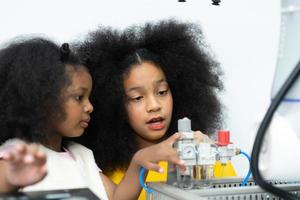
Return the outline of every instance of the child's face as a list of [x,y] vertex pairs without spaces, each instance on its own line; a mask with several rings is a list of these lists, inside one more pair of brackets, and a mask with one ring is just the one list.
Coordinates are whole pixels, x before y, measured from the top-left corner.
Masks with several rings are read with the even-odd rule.
[[150,143],[155,143],[164,136],[169,127],[172,115],[173,103],[172,95],[165,76],[163,72],[160,68],[149,62],[144,62],[141,64],[132,66],[129,72],[124,77],[123,84],[127,98],[126,103],[126,107],[129,123],[137,135],[139,142]]
[[71,84],[65,88],[62,92],[63,97],[64,101],[63,107],[65,116],[63,120],[58,122],[55,126],[55,130],[62,136],[67,137],[77,137],[83,134],[84,131],[88,126],[90,119],[90,114],[93,110],[93,107],[89,100],[90,95],[92,87],[92,79],[90,75],[85,68],[81,67],[76,69],[76,70],[70,67],[67,73],[70,75]]

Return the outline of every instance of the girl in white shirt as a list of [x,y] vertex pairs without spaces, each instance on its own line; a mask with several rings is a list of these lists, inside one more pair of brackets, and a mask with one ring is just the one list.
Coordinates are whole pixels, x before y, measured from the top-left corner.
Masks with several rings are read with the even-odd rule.
[[70,141],[70,138],[81,136],[88,126],[93,107],[89,100],[92,87],[92,79],[87,69],[81,63],[77,57],[69,48],[68,44],[64,44],[60,47],[51,41],[40,38],[35,38],[13,43],[0,51],[0,127],[1,131],[0,140],[2,145],[0,167],[0,192],[7,192],[17,190],[21,188],[26,191],[63,189],[89,187],[100,199],[136,199],[141,189],[139,182],[139,170],[141,166],[151,170],[162,171],[157,162],[161,160],[167,160],[184,168],[184,163],[180,161],[176,152],[171,146],[181,135],[176,134],[156,145],[141,150],[135,153],[129,166],[124,179],[118,186],[114,185],[106,176],[101,173],[95,163],[93,153],[83,146]]

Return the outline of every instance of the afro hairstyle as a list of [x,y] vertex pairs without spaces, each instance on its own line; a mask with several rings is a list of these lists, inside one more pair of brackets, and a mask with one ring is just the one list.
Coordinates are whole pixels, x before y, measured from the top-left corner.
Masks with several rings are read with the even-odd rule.
[[105,173],[110,173],[117,169],[126,169],[134,153],[139,149],[134,132],[128,123],[124,101],[123,77],[132,65],[139,63],[139,59],[153,63],[162,69],[166,76],[173,98],[173,113],[171,123],[165,137],[169,136],[177,131],[177,120],[184,117],[190,118],[192,122],[192,129],[201,131],[209,135],[221,127],[222,119],[222,105],[218,97],[218,92],[222,91],[223,86],[220,78],[222,74],[218,63],[214,58],[204,40],[203,34],[199,26],[194,23],[184,23],[174,19],[170,19],[152,23],[148,23],[138,26],[132,26],[122,31],[106,27],[101,27],[97,30],[90,33],[85,41],[81,43],[78,50],[93,78],[93,88],[91,99],[95,109],[87,133],[77,141],[82,143],[94,151],[96,162]]
[[69,48],[68,44],[64,43],[61,47],[47,39],[41,38],[23,38],[21,37],[16,40],[9,43],[0,50],[0,127],[1,131],[0,140],[0,144],[11,138],[19,138],[31,142],[45,142],[50,131],[51,121],[57,116],[63,116],[64,112],[62,105],[61,90],[70,83],[70,78],[66,71],[66,65],[69,64],[75,67],[80,64],[79,57],[72,53]]

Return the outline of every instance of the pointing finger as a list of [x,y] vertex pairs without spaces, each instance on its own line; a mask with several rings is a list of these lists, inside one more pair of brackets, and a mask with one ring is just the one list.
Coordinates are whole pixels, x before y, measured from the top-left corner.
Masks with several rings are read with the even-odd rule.
[[176,132],[176,133],[169,137],[165,142],[171,146],[179,139],[181,138],[182,134],[178,132]]

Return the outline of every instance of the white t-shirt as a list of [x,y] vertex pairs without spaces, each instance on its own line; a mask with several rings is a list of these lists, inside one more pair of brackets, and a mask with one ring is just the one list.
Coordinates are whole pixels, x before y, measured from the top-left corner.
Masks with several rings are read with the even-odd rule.
[[108,198],[102,181],[99,174],[101,171],[97,166],[95,162],[93,154],[91,150],[77,143],[72,142],[65,148],[67,152],[56,152],[41,145],[40,144],[40,148],[46,153],[47,157],[47,165],[48,173],[46,177],[41,181],[36,184],[29,186],[24,188],[23,191],[33,191],[50,190],[69,189],[84,188],[88,188],[94,193],[102,200],[107,200]]

